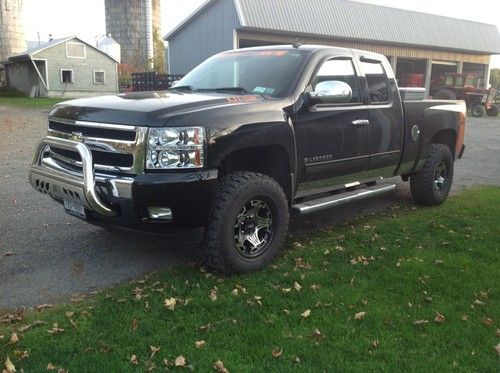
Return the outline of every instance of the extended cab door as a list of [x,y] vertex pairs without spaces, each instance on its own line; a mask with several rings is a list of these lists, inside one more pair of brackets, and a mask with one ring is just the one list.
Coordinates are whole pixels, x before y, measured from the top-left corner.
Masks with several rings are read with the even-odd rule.
[[[319,83],[329,81],[343,82],[349,85],[352,91],[352,96],[348,101],[321,103],[303,108],[292,119],[295,125],[299,167],[300,180],[310,185],[299,185],[299,190],[310,189],[335,185],[359,179],[352,175],[367,170],[370,153],[368,108],[363,103],[363,95],[361,91],[357,67],[351,56],[325,58],[318,66],[316,73],[312,76],[307,90],[314,91]],[[321,183],[310,183],[319,179]]]
[[371,56],[361,56],[359,60],[360,69],[363,76],[368,94],[367,101],[369,105],[370,152],[369,171],[366,176],[373,177],[386,177],[393,176],[399,164],[401,155],[404,127],[404,121],[402,107],[399,94],[392,70],[386,61],[378,60]]

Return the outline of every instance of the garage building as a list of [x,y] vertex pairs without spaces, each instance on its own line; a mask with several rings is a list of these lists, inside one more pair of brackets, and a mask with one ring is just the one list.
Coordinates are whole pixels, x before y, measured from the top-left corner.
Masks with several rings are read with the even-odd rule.
[[163,38],[169,43],[169,70],[171,74],[184,74],[213,54],[229,49],[268,45],[291,44],[298,41],[303,44],[329,45],[373,51],[388,56],[401,86],[425,87],[429,91],[432,80],[445,73],[460,73],[473,72],[479,74],[479,85],[488,86],[491,55],[500,54],[500,35],[496,26],[482,23],[375,5],[345,0],[208,0],[189,17]]

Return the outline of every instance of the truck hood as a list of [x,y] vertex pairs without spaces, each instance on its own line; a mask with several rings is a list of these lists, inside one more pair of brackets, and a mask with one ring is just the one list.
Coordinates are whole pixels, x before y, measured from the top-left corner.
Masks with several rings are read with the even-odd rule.
[[63,102],[53,107],[49,113],[49,117],[94,122],[155,127],[164,127],[169,119],[177,115],[202,111],[210,109],[234,107],[235,109],[239,106],[257,104],[267,100],[263,96],[247,95],[241,95],[233,96],[229,94],[205,93],[155,92],[137,92],[131,93],[72,100]]

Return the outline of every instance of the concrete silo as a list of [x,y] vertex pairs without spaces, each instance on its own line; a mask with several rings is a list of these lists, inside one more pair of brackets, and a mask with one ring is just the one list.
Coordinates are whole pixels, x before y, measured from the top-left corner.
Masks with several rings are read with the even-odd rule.
[[[106,22],[106,33],[111,35],[111,37],[117,41],[121,48],[121,63],[135,67],[139,70],[152,68],[151,62],[155,59],[155,44],[158,45],[158,40],[161,41],[161,13],[160,0],[105,0]],[[159,66],[154,66],[157,70]]]
[[0,87],[5,86],[5,81],[2,63],[6,61],[9,56],[23,51],[27,49],[24,33],[23,24],[23,0],[0,0]]

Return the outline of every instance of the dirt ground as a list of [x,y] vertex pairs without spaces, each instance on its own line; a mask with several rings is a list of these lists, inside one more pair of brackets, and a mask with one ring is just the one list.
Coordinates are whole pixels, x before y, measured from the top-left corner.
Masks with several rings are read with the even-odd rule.
[[[199,258],[197,245],[171,244],[157,237],[128,233],[111,233],[103,229],[89,225],[64,213],[62,207],[32,189],[28,182],[28,169],[36,142],[45,135],[47,124],[47,111],[36,109],[23,109],[0,106],[0,309],[34,306],[38,304],[57,302],[79,294],[84,294],[138,277],[145,273]],[[463,159],[456,164],[453,192],[458,192],[465,187],[483,184],[500,185],[500,119],[483,118],[479,119],[469,119],[466,136],[467,149]],[[396,203],[411,203],[407,185],[396,178],[399,186],[396,192],[377,198],[322,212],[306,218],[292,220],[290,234],[299,235],[312,232],[326,226],[333,226],[338,223],[358,216],[381,211]]]

